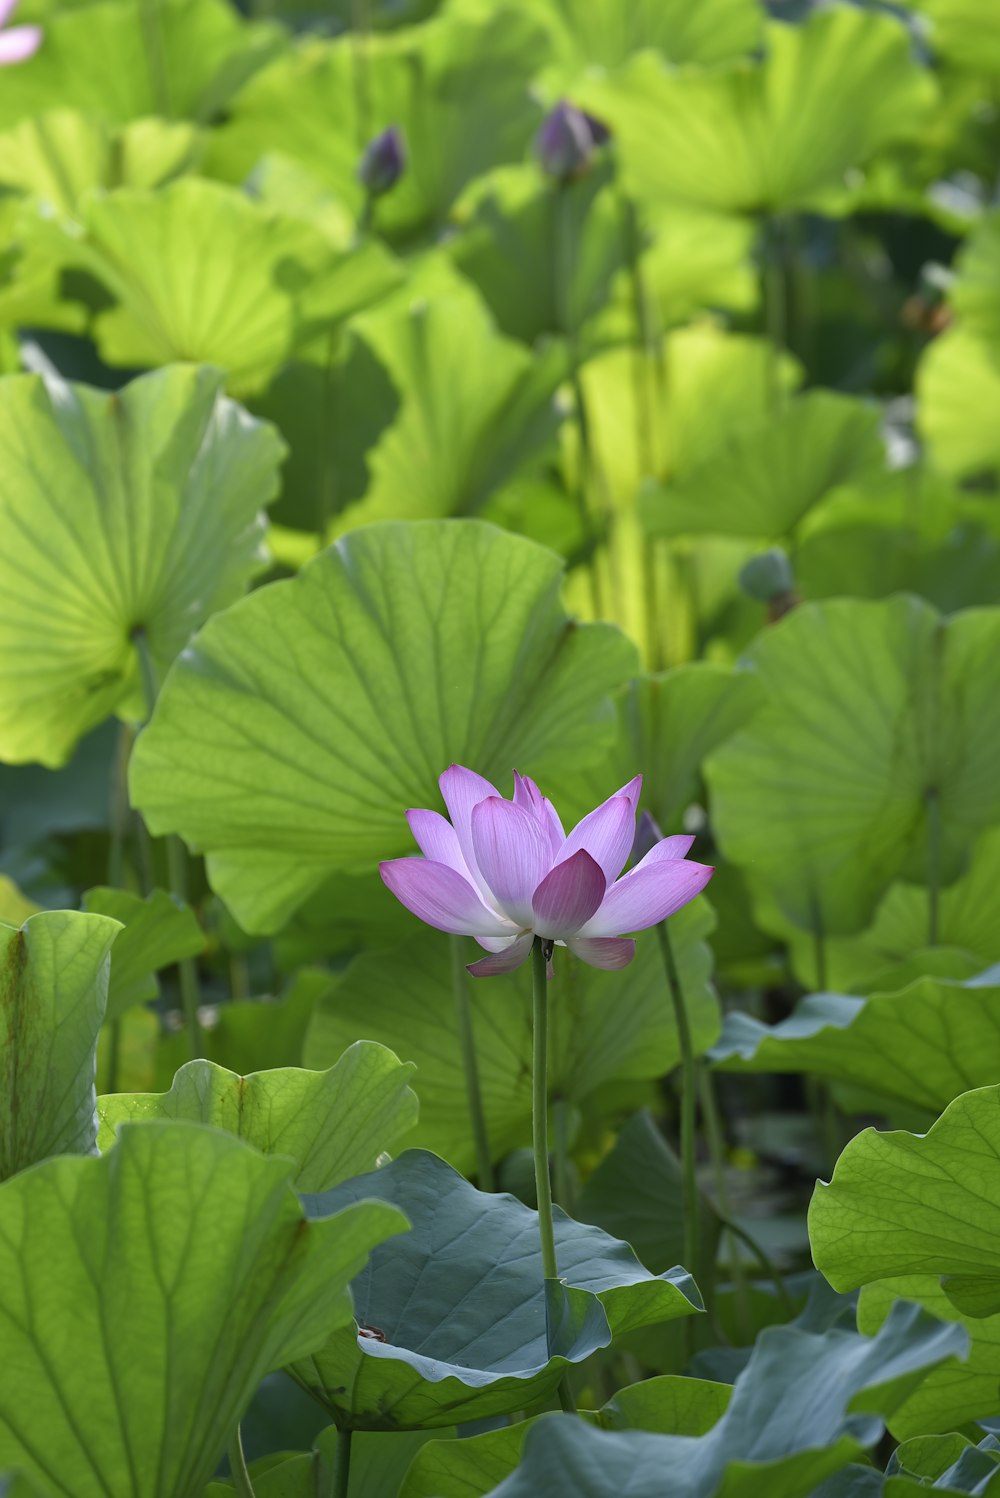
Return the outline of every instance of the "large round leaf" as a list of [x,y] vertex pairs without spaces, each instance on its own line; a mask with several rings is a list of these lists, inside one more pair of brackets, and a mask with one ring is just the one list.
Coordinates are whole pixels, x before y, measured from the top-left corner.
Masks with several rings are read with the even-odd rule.
[[974,1316],[1000,1312],[1000,1088],[993,1086],[965,1093],[950,1105],[925,1136],[900,1131],[883,1134],[869,1128],[852,1140],[839,1158],[831,1182],[817,1186],[809,1212],[810,1239],[816,1265],[836,1289],[844,1291],[887,1277],[921,1274],[942,1277],[942,1287],[959,1310]]
[[982,220],[961,250],[957,264],[957,275],[951,290],[951,300],[965,332],[988,345],[996,358],[1000,337],[1000,213],[995,212]]
[[115,395],[28,374],[0,380],[0,424],[5,458],[0,483],[0,524],[6,537],[0,556],[0,756],[13,763],[32,759],[54,767],[65,762],[80,736],[115,712],[139,717],[144,712],[134,634],[144,632],[155,668],[161,672],[210,613],[237,598],[262,560],[262,507],[275,493],[281,446],[274,434],[220,395],[221,377],[215,370],[172,368],[137,380]]
[[995,419],[1000,396],[1000,367],[989,345],[958,326],[934,340],[924,352],[917,373],[918,422],[934,464],[943,471],[960,477],[1000,469],[1000,426]]
[[909,1105],[938,1112],[967,1089],[989,1084],[997,1074],[994,1059],[1000,1040],[1000,985],[925,977],[896,993],[879,993],[865,999],[830,993],[809,995],[786,1020],[768,1027],[746,1013],[729,1012],[710,1056],[719,1069],[736,1072],[801,1072],[861,1087]]
[[111,945],[122,927],[105,916],[59,911],[34,914],[18,929],[0,925],[0,1114],[0,1181],[54,1154],[95,1154],[97,1130],[94,1057],[107,997]]
[[298,1191],[324,1192],[351,1176],[373,1169],[381,1151],[394,1151],[416,1121],[416,1098],[407,1084],[413,1069],[380,1045],[362,1040],[351,1047],[326,1073],[284,1068],[241,1076],[205,1060],[190,1061],[176,1073],[169,1093],[157,1095],[133,1093],[103,1096],[98,1103],[100,1149],[109,1149],[122,1122],[156,1118],[187,1119],[232,1132],[264,1153],[289,1157],[295,1162],[294,1185]]
[[706,1434],[700,1437],[596,1430],[583,1421],[548,1415],[528,1433],[521,1467],[492,1492],[499,1498],[533,1498],[540,1493],[572,1491],[579,1498],[662,1498],[667,1472],[671,1498],[761,1498],[809,1498],[824,1478],[863,1454],[882,1434],[880,1415],[889,1414],[928,1370],[963,1353],[966,1339],[959,1327],[943,1327],[914,1306],[898,1306],[874,1340],[840,1328],[814,1334],[795,1327],[770,1328],[759,1337],[746,1368],[737,1379],[727,1409]]
[[[358,957],[317,1005],[305,1042],[304,1058],[309,1065],[326,1066],[359,1036],[367,1036],[393,1046],[403,1059],[416,1062],[421,1114],[414,1139],[443,1154],[461,1168],[473,1170],[475,1163],[447,937],[415,931],[412,939],[388,952],[367,952]],[[639,940],[636,959],[625,972],[609,973],[571,963],[566,952],[557,953],[551,1012],[549,1076],[551,1094],[582,1105],[605,1083],[653,1079],[672,1069],[679,1061],[679,1044],[657,940],[649,935]],[[531,1139],[531,978],[524,970],[519,975],[470,984],[469,995],[488,1135],[494,1158]],[[694,1045],[704,1051],[718,1033],[718,1005],[708,980],[712,957],[703,939],[714,923],[708,905],[699,900],[670,918],[674,945],[691,1017]],[[469,958],[478,950],[469,941]]]
[[193,910],[163,890],[154,890],[144,899],[126,890],[100,886],[85,892],[82,909],[120,921],[122,928],[116,939],[107,999],[106,1018],[115,1021],[130,1007],[156,999],[159,994],[157,972],[183,959],[199,956],[207,946],[207,939]]
[[885,467],[884,447],[880,435],[880,415],[876,407],[832,392],[813,391],[795,399],[764,423],[734,434],[724,445],[680,480],[650,495],[643,505],[643,517],[650,533],[669,535],[720,534],[777,540],[790,536],[807,513],[833,488]]
[[615,67],[636,52],[654,48],[673,63],[715,63],[749,52],[759,43],[762,27],[761,12],[753,0],[705,0],[693,7],[684,0],[634,0],[626,6],[618,0],[516,0],[520,8],[544,21],[550,29],[559,70],[571,79],[591,67]]
[[754,644],[749,658],[769,693],[769,703],[709,763],[714,828],[728,857],[745,868],[796,925],[821,933],[850,933],[868,924],[876,901],[892,879],[905,871],[918,878],[930,868],[928,797],[935,797],[941,826],[941,874],[948,883],[960,873],[972,833],[1000,816],[1000,790],[991,766],[1000,727],[1000,701],[992,687],[992,662],[1000,645],[1000,610],[969,611],[945,621],[919,600],[902,597],[883,602],[840,600],[798,608]]
[[374,526],[352,534],[310,563],[296,578],[259,590],[239,606],[213,619],[172,672],[132,758],[132,792],[154,832],[176,831],[208,855],[210,878],[246,930],[274,930],[333,869],[369,869],[375,861],[410,849],[405,809],[436,804],[438,776],[453,760],[505,780],[514,765],[541,778],[600,756],[614,732],[608,693],[634,669],[634,649],[610,626],[575,626],[558,604],[561,564],[553,554],[477,521]]
[[124,188],[85,199],[81,223],[41,220],[30,234],[50,253],[98,278],[119,304],[97,316],[94,330],[101,356],[112,365],[135,367],[182,361],[204,361],[224,368],[230,389],[240,393],[259,390],[299,344],[377,299],[396,283],[399,274],[392,259],[372,241],[342,249],[305,220],[264,207],[240,191],[196,178],[183,178],[160,190]]
[[772,212],[802,207],[842,191],[845,175],[887,142],[913,133],[936,95],[928,72],[916,63],[905,28],[894,18],[845,5],[813,11],[801,25],[773,23],[767,28],[767,53],[762,61],[713,70],[668,70],[657,56],[645,53],[607,80],[588,81],[580,93],[587,106],[609,123],[621,150],[625,182],[639,197],[663,197],[730,211]]
[[129,1125],[112,1152],[96,1160],[57,1158],[0,1187],[0,1317],[5,1355],[0,1364],[0,1466],[19,1467],[61,1498],[129,1498],[156,1493],[166,1498],[199,1498],[237,1421],[264,1372],[314,1351],[351,1314],[346,1288],[375,1244],[405,1227],[405,1218],[385,1203],[368,1202],[321,1221],[307,1221],[289,1184],[290,1162],[267,1158],[225,1133],[186,1123]]
[[77,109],[115,123],[158,114],[207,119],[251,72],[282,47],[282,32],[267,25],[249,24],[225,0],[160,0],[157,9],[159,67],[150,65],[147,15],[139,6],[107,0],[82,7],[55,7],[44,18],[44,44],[30,60],[8,70],[0,103],[0,126],[43,112],[57,102],[60,107]]
[[114,129],[98,117],[61,107],[20,123],[0,135],[0,182],[52,207],[58,213],[73,214],[85,193],[96,188],[157,187],[192,168],[200,151],[198,129],[186,122],[146,118]]
[[1000,75],[1000,17],[991,0],[906,0],[912,7],[929,20],[931,46],[946,59],[979,75],[985,73]]
[[[307,1211],[322,1215],[374,1198],[402,1209],[412,1227],[396,1248],[377,1253],[351,1286],[361,1330],[374,1328],[384,1339],[339,1331],[315,1357],[295,1367],[295,1375],[326,1402],[341,1425],[380,1429],[438,1426],[516,1410],[552,1393],[568,1362],[578,1362],[627,1329],[668,1321],[701,1309],[699,1293],[685,1270],[676,1267],[658,1278],[642,1268],[627,1245],[556,1210],[555,1239],[562,1286],[545,1295],[536,1214],[512,1196],[482,1194],[437,1155],[409,1150],[391,1164],[305,1202]],[[554,1313],[567,1318],[556,1325]]]

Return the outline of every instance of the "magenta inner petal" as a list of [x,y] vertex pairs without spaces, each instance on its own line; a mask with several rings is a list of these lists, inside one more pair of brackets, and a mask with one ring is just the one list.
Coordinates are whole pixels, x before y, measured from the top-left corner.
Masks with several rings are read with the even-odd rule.
[[552,868],[535,890],[532,901],[534,930],[547,939],[563,939],[576,931],[600,908],[607,886],[604,873],[593,857],[582,848],[569,858]]
[[380,866],[380,873],[384,883],[403,905],[426,924],[448,933],[490,937],[508,936],[516,934],[512,925],[486,906],[475,889],[451,867],[415,856],[384,862]]
[[605,802],[581,820],[569,834],[560,854],[560,863],[581,849],[585,849],[601,868],[608,883],[614,881],[621,872],[632,849],[635,833],[635,805],[625,794],[618,794]]
[[547,872],[550,861],[547,839],[539,823],[531,814],[500,797],[490,797],[475,807],[472,814],[472,838],[476,864],[497,902],[518,926],[531,927],[533,919],[532,894]]

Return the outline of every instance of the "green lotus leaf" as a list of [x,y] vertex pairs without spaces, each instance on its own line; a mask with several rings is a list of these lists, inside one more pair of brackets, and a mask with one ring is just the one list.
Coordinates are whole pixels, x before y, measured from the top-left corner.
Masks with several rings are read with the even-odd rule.
[[[977,1446],[956,1431],[946,1435],[930,1435],[912,1438],[899,1446],[891,1458],[890,1466],[892,1471],[925,1480],[922,1486],[949,1493],[973,1494],[980,1498],[1000,1493],[1000,1446],[995,1435],[987,1435]],[[894,1489],[887,1484],[886,1492],[891,1495]]]
[[924,352],[917,370],[918,427],[926,442],[932,463],[941,471],[960,477],[1000,469],[1000,430],[994,417],[1000,397],[1000,367],[989,345],[956,326],[935,339]]
[[220,393],[221,377],[215,370],[173,368],[137,380],[115,395],[28,374],[0,381],[0,425],[6,455],[0,489],[0,520],[7,538],[0,557],[0,754],[5,760],[64,764],[80,736],[115,712],[138,718],[144,713],[134,635],[142,630],[155,668],[161,672],[210,613],[237,598],[262,561],[262,510],[275,491],[281,446],[271,430],[253,421]]
[[156,889],[144,899],[128,891],[107,887],[97,887],[86,892],[83,901],[84,910],[113,918],[123,926],[115,942],[107,1000],[106,1019],[115,1020],[129,1007],[155,999],[159,993],[156,972],[182,959],[199,955],[205,948],[206,938],[193,911],[166,891]]
[[726,856],[747,870],[792,923],[817,933],[848,934],[866,927],[878,897],[900,875],[922,878],[929,867],[929,797],[940,811],[940,876],[946,884],[959,876],[973,833],[1000,817],[1000,796],[988,766],[1000,727],[1000,709],[986,664],[1000,645],[1000,610],[970,611],[945,620],[918,599],[901,597],[882,602],[838,600],[798,608],[756,641],[749,655],[770,699],[746,728],[714,754],[707,771],[713,798],[713,825]]
[[555,68],[570,81],[590,68],[612,68],[627,60],[633,53],[653,48],[673,63],[715,64],[751,51],[760,43],[762,28],[761,10],[750,0],[708,0],[694,8],[679,0],[638,0],[625,7],[612,0],[518,0],[519,7],[547,24],[555,51]]
[[840,596],[885,597],[898,592],[914,592],[944,612],[1000,602],[1000,537],[994,507],[986,497],[965,493],[955,481],[918,465],[846,485],[829,496],[807,517],[795,548],[795,579],[798,590],[807,600]]
[[881,146],[915,133],[936,97],[929,72],[915,61],[905,27],[895,18],[847,7],[813,11],[801,25],[773,23],[766,28],[766,54],[760,62],[737,62],[719,69],[668,69],[654,53],[641,54],[609,78],[589,80],[580,89],[581,102],[610,125],[621,153],[624,185],[640,198],[665,198],[730,212],[778,212],[821,204],[829,210],[850,169],[863,165]]
[[200,153],[198,129],[188,122],[140,118],[116,129],[100,116],[67,109],[56,109],[18,123],[0,135],[0,183],[48,205],[59,214],[75,214],[85,193],[96,188],[111,189],[122,186],[156,188],[191,169]]
[[311,1353],[351,1314],[346,1288],[375,1244],[406,1227],[400,1213],[384,1203],[367,1202],[322,1220],[306,1220],[289,1182],[290,1162],[266,1157],[223,1132],[188,1123],[156,1122],[123,1128],[116,1147],[100,1159],[57,1158],[17,1177],[0,1187],[0,1306],[5,1352],[0,1371],[0,1465],[16,1467],[64,1498],[104,1498],[158,1492],[177,1498],[199,1498],[238,1419],[264,1372]]
[[655,535],[723,534],[768,539],[791,537],[804,516],[834,488],[885,467],[880,414],[875,406],[832,392],[816,390],[795,398],[762,424],[738,432],[678,482],[643,496],[642,512],[648,530]]
[[994,213],[984,218],[963,246],[957,261],[957,274],[950,293],[952,305],[964,331],[976,340],[989,345],[996,359],[995,349],[1000,339],[1000,213]]
[[19,929],[0,924],[0,1007],[5,1019],[0,1035],[0,1182],[53,1154],[92,1154],[96,1152],[95,1052],[107,996],[111,946],[121,926],[107,917],[54,910],[30,916]]
[[[378,1432],[356,1431],[351,1434],[350,1469],[350,1498],[395,1498],[415,1454],[430,1440],[443,1437],[444,1432]],[[331,1492],[336,1470],[336,1452],[340,1434],[333,1425],[319,1433],[311,1453],[280,1454],[248,1464],[255,1498],[312,1498]],[[216,1480],[205,1491],[204,1498],[230,1498],[234,1491],[233,1482]]]
[[[313,1008],[329,986],[329,975],[317,969],[306,969],[297,973],[279,998],[267,996],[223,1004],[209,1016],[211,1022],[202,1029],[202,1049],[206,1058],[241,1077],[275,1068],[298,1067],[302,1060],[303,1043]],[[186,1064],[190,1054],[189,1043],[182,1032],[172,1031],[158,1037],[154,1059],[154,1070],[141,1081],[131,1081],[129,1091],[169,1090],[177,1071]],[[330,1066],[340,1058],[330,1057]]]
[[[311,1021],[303,1052],[306,1065],[325,1066],[362,1035],[392,1046],[402,1058],[416,1062],[421,1115],[413,1140],[450,1158],[460,1169],[475,1169],[447,937],[415,932],[412,939],[388,952],[366,952],[357,957],[319,1002]],[[606,1083],[653,1079],[672,1069],[679,1060],[679,1045],[656,939],[648,936],[638,942],[636,959],[626,973],[606,973],[569,962],[561,952],[554,979],[548,1072],[550,1096],[583,1105]],[[487,1130],[494,1159],[531,1139],[531,1004],[529,975],[522,974],[469,985],[469,996]],[[709,906],[699,900],[670,918],[673,943],[690,1015],[695,1048],[704,1052],[718,1034],[718,1004],[710,984],[711,955],[703,939],[714,923]]]
[[77,8],[64,6],[48,12],[44,19],[44,45],[31,59],[10,70],[0,102],[0,128],[46,111],[57,101],[60,108],[78,110],[116,124],[156,114],[207,121],[246,77],[284,46],[281,30],[265,24],[245,22],[224,0],[162,0],[157,9],[158,66],[150,66],[145,13],[138,7],[106,1]]
[[906,0],[909,4],[930,22],[930,42],[936,52],[949,61],[978,74],[1000,75],[1000,20],[990,0]]
[[[642,1262],[658,1272],[679,1261],[685,1254],[683,1168],[648,1112],[635,1113],[621,1130],[613,1147],[588,1177],[574,1204],[574,1216],[629,1242]],[[693,1274],[707,1278],[714,1264],[719,1238],[719,1219],[706,1197],[699,1197],[700,1241],[704,1262],[692,1265]]]
[[[915,954],[920,954],[915,975],[932,970],[944,977],[971,978],[992,963],[1000,962],[1000,937],[995,918],[995,895],[1000,874],[1000,829],[983,833],[972,846],[967,872],[941,894],[938,915],[938,948],[928,949],[928,898],[926,889],[907,883],[894,883],[877,906],[872,924],[859,936],[828,939],[824,945],[826,980],[835,990],[848,993],[869,993],[879,986],[885,992],[884,975],[908,963]],[[795,971],[809,988],[818,986],[813,941],[786,924],[779,932],[779,922],[771,922],[760,912],[768,928],[792,938]],[[941,966],[942,953],[951,956],[947,968]]]
[[640,766],[644,777],[640,807],[648,810],[664,831],[678,826],[685,810],[699,795],[701,766],[709,754],[733,736],[751,718],[766,696],[753,672],[733,670],[706,662],[692,662],[663,673],[638,676],[617,697],[619,732],[613,750],[601,765],[568,779],[559,800],[566,820],[582,816],[627,782]]
[[260,390],[295,348],[378,299],[397,282],[399,273],[392,258],[372,241],[349,248],[334,243],[303,219],[267,209],[236,189],[195,178],[182,178],[161,189],[124,188],[84,200],[80,222],[40,219],[31,236],[51,254],[99,279],[118,304],[96,316],[93,330],[101,355],[109,364],[134,368],[183,361],[214,363],[226,371],[228,387],[239,393]]
[[848,1290],[880,1279],[918,1274],[938,1276],[949,1300],[962,1312],[979,1318],[1000,1311],[1000,1204],[988,1189],[992,1172],[1000,1172],[1000,1087],[983,1087],[956,1098],[925,1135],[867,1130],[853,1139],[841,1155],[830,1183],[817,1186],[808,1217],[815,1264],[837,1290]]
[[577,767],[605,751],[614,729],[609,694],[634,668],[634,648],[611,626],[575,626],[557,603],[561,566],[554,555],[478,521],[375,525],[350,535],[309,563],[295,579],[272,584],[210,622],[165,682],[153,719],[136,744],[130,773],[133,798],[155,833],[175,830],[208,855],[209,879],[246,930],[274,930],[337,868],[361,872],[382,858],[410,850],[404,809],[435,803],[437,777],[453,760],[505,779],[514,765],[538,777]]
[[232,1132],[265,1154],[288,1156],[295,1162],[294,1186],[301,1192],[325,1192],[348,1177],[373,1169],[381,1151],[394,1151],[402,1137],[412,1129],[417,1117],[417,1099],[407,1084],[413,1067],[400,1064],[392,1053],[375,1043],[357,1042],[326,1073],[284,1068],[240,1076],[206,1060],[190,1061],[178,1071],[169,1092],[161,1095],[132,1093],[104,1096],[98,1102],[98,1146],[109,1150],[121,1123],[146,1119],[185,1119]]
[[563,1416],[544,1416],[527,1435],[521,1467],[494,1490],[495,1498],[527,1498],[541,1492],[572,1492],[582,1498],[609,1498],[622,1492],[623,1474],[627,1474],[629,1498],[662,1498],[664,1473],[669,1471],[671,1498],[760,1498],[809,1498],[825,1478],[859,1456],[882,1435],[882,1420],[932,1368],[962,1355],[966,1340],[960,1328],[941,1325],[914,1306],[899,1305],[874,1340],[840,1328],[812,1334],[797,1327],[768,1328],[758,1339],[746,1367],[737,1379],[726,1411],[704,1436],[656,1435],[638,1431],[607,1432]]
[[551,344],[537,356],[498,334],[479,298],[471,293],[427,301],[403,312],[375,313],[356,322],[355,328],[398,392],[399,411],[367,455],[369,478],[364,496],[337,519],[340,532],[371,521],[425,519],[472,512],[521,467],[553,444],[561,416],[553,395],[565,372],[565,356],[560,346]]
[[1000,1315],[977,1318],[962,1315],[954,1306],[934,1275],[921,1274],[877,1280],[861,1290],[858,1307],[858,1325],[867,1333],[874,1334],[897,1301],[916,1302],[941,1321],[962,1326],[970,1339],[967,1358],[931,1371],[921,1385],[894,1411],[889,1425],[897,1439],[903,1441],[931,1433],[952,1431],[967,1426],[970,1421],[995,1416],[1000,1375]]
[[241,183],[264,156],[276,152],[303,165],[353,213],[362,211],[363,191],[356,174],[360,143],[390,122],[400,127],[408,144],[408,172],[375,207],[374,222],[380,232],[396,239],[440,226],[465,185],[493,166],[522,159],[541,117],[541,107],[528,88],[544,55],[544,33],[529,17],[493,8],[484,16],[445,15],[398,35],[371,37],[366,47],[366,105],[360,118],[354,40],[347,37],[329,42],[312,39],[257,74],[230,104],[227,120],[208,143],[208,165],[214,174]]
[[913,1106],[938,1113],[963,1092],[990,1083],[996,1074],[990,1058],[1000,1035],[1000,986],[976,981],[965,983],[926,977],[894,993],[876,993],[865,999],[830,993],[813,994],[803,999],[789,1018],[769,1027],[748,1014],[730,1011],[725,1017],[722,1034],[709,1054],[717,1069],[741,1073],[798,1072],[856,1085]]
[[[564,1304],[557,1307],[544,1291],[536,1213],[511,1196],[480,1193],[443,1160],[427,1152],[410,1150],[382,1169],[305,1200],[306,1211],[326,1215],[350,1203],[375,1199],[401,1208],[412,1225],[397,1251],[377,1252],[351,1287],[360,1328],[376,1329],[383,1338],[339,1332],[313,1357],[294,1366],[293,1374],[332,1410],[339,1426],[384,1429],[426,1428],[509,1412],[552,1394],[568,1362],[579,1362],[627,1329],[665,1322],[701,1309],[700,1295],[686,1271],[676,1267],[658,1278],[642,1268],[627,1245],[556,1210],[555,1236]],[[555,1323],[555,1313],[568,1315],[569,1325]]]

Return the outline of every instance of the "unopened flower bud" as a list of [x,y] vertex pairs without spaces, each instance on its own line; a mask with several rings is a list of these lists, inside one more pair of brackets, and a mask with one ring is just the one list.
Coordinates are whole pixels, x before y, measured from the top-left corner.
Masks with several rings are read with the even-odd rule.
[[560,101],[551,111],[543,122],[537,135],[535,145],[540,164],[547,175],[559,182],[569,182],[584,175],[589,169],[595,146],[594,134],[586,116],[567,101]]
[[406,144],[401,130],[396,126],[390,126],[369,142],[362,155],[357,172],[358,178],[371,199],[382,196],[393,188],[406,170],[407,162]]
[[759,602],[770,603],[779,597],[794,591],[794,580],[788,557],[781,548],[774,548],[753,557],[745,563],[739,574],[739,582],[744,592]]

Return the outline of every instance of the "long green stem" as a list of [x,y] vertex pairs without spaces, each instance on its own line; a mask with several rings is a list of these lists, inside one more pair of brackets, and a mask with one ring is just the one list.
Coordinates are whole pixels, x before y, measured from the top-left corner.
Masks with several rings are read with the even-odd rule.
[[685,1266],[692,1275],[698,1273],[700,1251],[699,1236],[699,1198],[696,1173],[696,1134],[697,1070],[686,1003],[666,922],[660,922],[656,929],[664,967],[666,984],[673,1009],[681,1055],[682,1079],[681,1114],[681,1149],[683,1180],[683,1202]]
[[[698,1076],[700,1098],[720,1215],[725,1222],[733,1220],[725,1171],[725,1147],[710,1072],[702,1065]],[[734,1254],[731,1266],[732,1278],[736,1297],[741,1335],[747,1341],[753,1336],[746,1281],[738,1255]]]
[[[125,846],[128,832],[130,813],[127,778],[129,760],[135,733],[132,725],[123,721],[119,726],[112,780],[110,803],[107,878],[109,886],[120,889],[125,887]],[[109,1028],[108,1066],[104,1089],[111,1094],[117,1091],[122,1037],[121,1020],[113,1020]]]
[[940,899],[942,830],[939,792],[936,787],[931,787],[926,795],[928,834],[928,946],[937,946],[939,939],[939,907]]
[[230,1468],[236,1494],[241,1498],[255,1498],[253,1485],[247,1467],[243,1450],[240,1429],[238,1424],[228,1447],[228,1455]]
[[544,1278],[558,1281],[558,1270],[554,1236],[551,1186],[549,1170],[548,1136],[547,1062],[548,1058],[547,944],[536,936],[532,951],[533,985],[533,1110],[533,1150],[539,1229]]
[[351,1451],[352,1433],[350,1429],[338,1430],[335,1452],[335,1464],[333,1477],[332,1498],[348,1498],[350,1479]]
[[467,1103],[476,1156],[479,1190],[490,1192],[494,1190],[494,1174],[483,1102],[475,1043],[468,980],[462,950],[462,938],[453,935],[450,939],[452,964],[452,979],[458,1035],[465,1079]]
[[153,98],[157,114],[168,118],[172,117],[173,111],[169,77],[167,69],[160,12],[160,0],[139,0],[141,31]]
[[[193,958],[184,958],[177,963],[185,1025],[188,1033],[191,1060],[202,1055],[201,1033],[198,1015],[200,999],[197,969]],[[136,629],[132,636],[137,655],[144,694],[147,721],[152,714],[158,694],[158,684],[145,629]],[[180,839],[169,834],[165,840],[170,891],[180,900],[187,904],[187,851]]]

